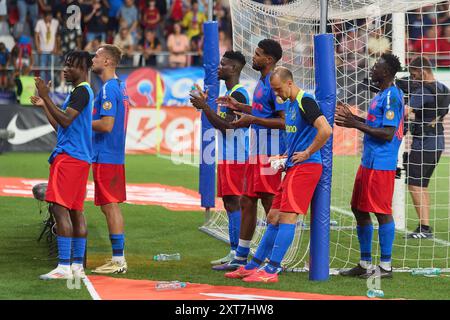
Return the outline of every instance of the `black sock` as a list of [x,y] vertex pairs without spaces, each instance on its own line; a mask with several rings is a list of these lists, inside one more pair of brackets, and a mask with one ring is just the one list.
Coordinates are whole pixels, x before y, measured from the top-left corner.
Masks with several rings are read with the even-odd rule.
[[429,231],[430,230],[430,226],[426,225],[420,225],[420,229],[423,231]]

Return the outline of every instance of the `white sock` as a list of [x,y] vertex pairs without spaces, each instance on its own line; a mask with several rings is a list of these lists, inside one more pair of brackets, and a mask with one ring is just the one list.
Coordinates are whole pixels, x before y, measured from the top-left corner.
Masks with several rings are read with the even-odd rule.
[[370,269],[370,268],[372,265],[370,261],[362,260],[360,260],[360,266],[365,269]]
[[117,262],[121,264],[122,264],[126,261],[125,260],[124,256],[113,256],[112,259],[113,262]]
[[246,248],[250,248],[251,240],[247,240],[239,239],[239,246]]
[[74,262],[71,266],[71,268],[72,270],[77,269],[84,269],[83,264],[75,263]]
[[380,267],[384,269],[384,270],[391,271],[391,261],[387,262],[385,262],[381,261],[380,263]]
[[58,264],[58,268],[63,270],[65,272],[69,273],[70,271],[70,265],[66,265]]

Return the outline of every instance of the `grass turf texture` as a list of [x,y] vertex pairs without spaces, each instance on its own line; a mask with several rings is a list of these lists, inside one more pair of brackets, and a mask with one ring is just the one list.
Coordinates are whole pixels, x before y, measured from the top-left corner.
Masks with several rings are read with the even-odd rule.
[[[157,206],[123,205],[126,227],[126,254],[130,272],[124,276],[131,279],[166,280],[176,280],[217,285],[232,285],[280,290],[342,295],[364,295],[367,289],[365,281],[332,276],[328,282],[310,282],[306,273],[283,273],[278,284],[246,284],[240,281],[226,280],[221,272],[215,272],[210,269],[209,261],[225,254],[229,248],[224,244],[197,230],[205,220],[202,212],[173,212]],[[0,250],[2,258],[0,265],[0,299],[91,299],[83,285],[81,290],[68,290],[65,281],[45,282],[38,279],[38,275],[47,272],[55,266],[56,260],[46,260],[48,249],[45,241],[36,243],[43,217],[38,214],[38,208],[35,200],[11,197],[1,197],[0,202],[1,221],[0,228]],[[153,182],[196,189],[198,173],[196,168],[185,165],[172,165],[170,161],[153,156],[137,155],[127,157],[127,181],[131,183]],[[386,298],[441,299],[449,299],[450,278],[446,277],[436,278],[414,277],[409,274],[395,274],[393,280],[383,280],[381,285]],[[89,232],[88,245],[88,267],[89,271],[111,255],[111,251],[105,219],[92,202],[86,202],[86,211]],[[29,154],[11,153],[0,155],[0,176],[11,176],[33,178],[47,178],[48,168],[46,162],[47,154]],[[180,252],[182,257],[181,261],[165,262],[153,262],[152,255],[163,252]],[[335,174],[334,183],[338,180]],[[333,246],[330,253],[333,257]]]

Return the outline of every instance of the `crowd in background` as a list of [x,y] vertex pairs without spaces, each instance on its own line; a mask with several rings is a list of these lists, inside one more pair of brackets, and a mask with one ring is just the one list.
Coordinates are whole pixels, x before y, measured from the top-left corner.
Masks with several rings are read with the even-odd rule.
[[[40,70],[40,75],[47,80],[51,77],[49,71],[51,66],[62,66],[64,54],[74,49],[82,49],[94,52],[102,43],[111,43],[120,46],[124,53],[121,66],[185,67],[190,65],[202,66],[203,37],[202,24],[207,20],[208,8],[208,0],[18,0],[0,0],[0,90],[6,89],[10,84],[6,69],[14,70],[15,75],[28,74],[33,70]],[[411,52],[432,55],[437,66],[450,66],[450,28],[449,1],[445,1],[437,6],[426,7],[407,13],[407,49]],[[337,52],[341,62],[359,64],[358,56],[367,53],[376,55],[391,50],[390,30],[383,28],[368,31],[358,27],[359,20],[354,24],[347,25],[332,24],[334,31],[346,30],[338,38]],[[228,0],[214,0],[213,16],[219,25],[219,38],[220,55],[232,48],[231,20]],[[290,0],[258,0],[257,2],[268,4],[286,4]],[[81,15],[80,24],[76,20],[76,12],[70,10],[72,5],[79,6]],[[72,28],[78,24],[81,28]]]

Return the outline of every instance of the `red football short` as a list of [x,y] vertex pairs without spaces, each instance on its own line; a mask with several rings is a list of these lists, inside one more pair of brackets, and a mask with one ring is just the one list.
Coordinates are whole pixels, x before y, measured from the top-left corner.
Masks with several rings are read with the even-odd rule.
[[233,195],[240,196],[243,192],[244,179],[245,169],[245,163],[218,163],[217,185],[217,189],[218,197]]
[[244,190],[243,194],[250,197],[259,197],[259,193],[267,193],[276,194],[281,182],[281,170],[275,170],[271,168],[268,156],[264,155],[257,156],[259,157],[250,158],[245,168],[245,173]]
[[93,163],[93,174],[95,186],[95,205],[98,206],[114,203],[123,203],[126,199],[125,169],[124,164],[113,164]]
[[351,203],[352,208],[355,208],[363,212],[368,212],[384,214],[392,214],[392,201],[394,189],[396,170],[378,170],[366,168],[360,165],[355,180]]
[[322,173],[322,165],[317,163],[305,163],[307,164],[296,165],[288,169],[285,177],[284,178],[272,203],[272,209],[278,209],[282,212],[302,214],[307,214],[308,209],[315,190]]
[[56,156],[50,167],[50,173],[45,198],[46,202],[55,203],[65,207],[70,210],[82,211],[84,206],[84,200],[86,196],[86,189],[89,173],[90,165],[89,163],[72,157],[64,153]]

